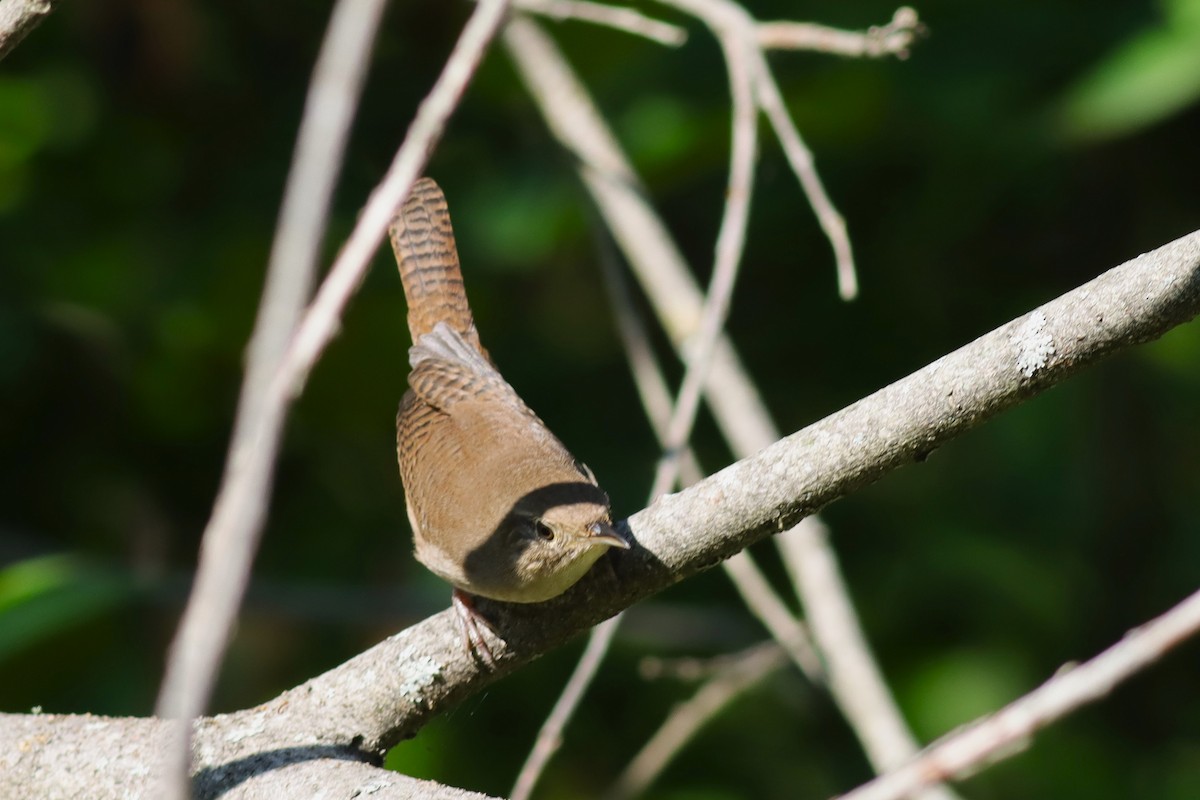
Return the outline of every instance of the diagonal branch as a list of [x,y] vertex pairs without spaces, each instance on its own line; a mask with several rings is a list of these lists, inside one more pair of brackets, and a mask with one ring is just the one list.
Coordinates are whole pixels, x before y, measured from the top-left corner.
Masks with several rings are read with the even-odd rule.
[[705,569],[899,467],[925,459],[934,449],[1007,409],[1042,392],[1107,355],[1154,338],[1200,313],[1200,235],[1199,231],[1131,261],[960,348],[911,375],[676,494],[665,496],[626,521],[636,547],[611,560],[612,570],[596,570],[562,596],[546,603],[527,606],[480,602],[508,644],[496,646],[497,671],[484,674],[462,647],[452,610],[434,616],[264,706],[311,714],[311,735],[325,741],[339,730],[355,730],[371,753],[414,734],[429,719],[494,680],[628,606]]
[[[374,192],[308,312],[296,323],[296,305],[304,300],[298,288],[306,289],[313,259],[296,248],[292,264],[273,257],[273,265],[300,273],[269,277],[270,292],[289,297],[288,308],[277,307],[274,297],[265,297],[251,354],[255,357],[239,409],[240,414],[221,487],[203,538],[196,584],[172,648],[158,706],[159,713],[187,720],[200,715],[206,706],[246,586],[265,517],[274,464],[288,407],[318,356],[336,332],[342,308],[361,279],[394,210],[411,186],[504,17],[508,0],[481,0],[431,92],[421,106],[387,176]],[[342,73],[350,82],[332,91],[356,94],[352,83],[360,82],[366,56],[363,41],[374,28],[383,7],[379,0],[343,0],[335,12],[318,67],[332,69],[340,57],[333,55],[349,38],[352,55],[363,61]],[[321,74],[317,75],[310,104],[325,94]],[[293,205],[286,206],[279,236],[289,229]],[[335,103],[346,115],[356,103]],[[318,182],[326,191],[332,188],[332,176]],[[172,765],[171,771],[184,775],[183,765]],[[296,217],[314,218],[301,210]],[[330,157],[339,144],[323,153]],[[277,249],[289,241],[280,237]],[[324,209],[328,199],[315,204]],[[180,747],[181,761],[188,749]]]
[[[616,612],[705,569],[899,467],[923,460],[932,450],[1108,356],[1154,338],[1200,314],[1200,230],[1135,259],[985,335],[899,381],[676,494],[667,496],[625,521],[636,547],[610,560],[612,570],[595,570],[555,601],[527,606],[481,603],[506,643],[495,648],[497,670],[485,673],[463,648],[453,611],[446,610],[390,638],[349,661],[253,709],[196,721],[195,770],[218,780],[223,800],[240,796],[227,790],[231,782],[270,779],[283,765],[325,758],[374,761],[398,741],[412,736],[430,719]],[[1096,661],[1100,666],[1071,672],[1074,699],[1081,702],[1093,699],[1195,631],[1200,599],[1193,598],[1178,612],[1127,638],[1151,647]],[[109,738],[95,736],[76,751],[75,762],[92,764],[108,784],[135,794],[149,784],[144,769],[132,770],[122,734],[156,722],[152,720],[115,720]],[[26,738],[12,732],[30,717],[0,717],[0,736],[20,746],[0,747],[0,777],[19,787],[43,787],[52,779],[43,768],[42,750],[54,744],[54,722],[43,738]],[[98,722],[87,716],[56,718],[63,726]],[[1057,700],[1044,707],[1063,713],[1067,706]],[[148,769],[155,764],[148,756],[137,764]],[[37,796],[71,796],[57,791]]]
[[282,412],[272,418],[267,396],[270,381],[310,293],[332,194],[384,3],[380,0],[344,0],[335,6],[313,75],[284,196],[255,329],[249,347],[247,368],[221,488],[202,542],[198,572],[171,649],[157,705],[158,715],[181,720],[175,757],[166,769],[177,796],[186,796],[189,721],[205,710],[249,575],[271,490],[271,465],[280,433]]
[[842,796],[842,800],[900,800],[930,783],[964,777],[982,766],[1000,761],[1021,751],[1036,732],[1080,707],[1103,698],[1121,682],[1161,658],[1166,652],[1200,632],[1200,592],[1196,592],[1157,618],[1130,632],[1120,641],[1084,664],[1067,666],[1040,687],[992,715],[983,718],[933,744],[906,765]]
[[707,679],[694,695],[673,708],[666,721],[646,743],[630,763],[603,795],[606,800],[624,800],[641,796],[662,772],[687,741],[740,695],[747,691],[787,663],[787,655],[774,641],[754,647],[727,660],[724,666]]
[[[1133,260],[987,334],[897,382],[678,493],[665,496],[626,521],[636,547],[612,561],[612,576],[599,569],[562,597],[538,606],[520,607],[486,604],[508,645],[498,649],[498,672],[469,679],[486,683],[629,605],[714,565],[767,536],[790,527],[808,514],[904,465],[925,460],[933,450],[1009,408],[1031,398],[1112,353],[1154,338],[1200,313],[1200,231]],[[408,647],[411,653],[429,653],[444,680],[432,683],[430,695],[384,741],[410,735],[442,707],[441,698],[460,699],[466,687],[454,684],[442,667],[466,664],[449,611],[435,617],[378,647]],[[424,647],[417,631],[438,624],[443,644],[455,654],[447,663]],[[307,684],[310,693],[324,695],[324,676]]]

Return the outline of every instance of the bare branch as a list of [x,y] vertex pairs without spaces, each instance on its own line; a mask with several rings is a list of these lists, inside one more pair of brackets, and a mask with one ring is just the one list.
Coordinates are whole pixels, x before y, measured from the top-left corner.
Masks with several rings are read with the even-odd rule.
[[806,50],[836,55],[877,58],[891,55],[903,59],[908,57],[909,49],[924,30],[916,11],[909,7],[899,7],[888,25],[873,26],[865,32],[844,31],[816,24],[781,21],[760,23],[757,28],[758,42],[763,49]]
[[641,795],[661,773],[683,746],[735,699],[787,663],[786,653],[775,643],[771,642],[751,649],[737,656],[706,681],[692,697],[674,708],[658,731],[652,736],[603,796],[609,800],[623,800]]
[[58,0],[0,0],[0,61],[23,40],[25,36],[44,20],[53,10]]
[[[170,758],[163,745],[175,724],[169,720],[97,717],[93,715],[0,715],[0,797],[46,800],[123,800],[162,797],[151,782],[165,758]],[[237,714],[208,719],[196,726],[195,739],[201,762],[221,766],[198,769],[193,786],[197,800],[261,800],[265,798],[360,797],[375,800],[489,800],[487,796],[399,774],[368,763],[362,754],[343,747],[321,745],[297,732],[290,742],[278,741],[274,750],[262,745],[262,726],[251,717]],[[240,758],[230,757],[230,752],[248,752],[239,742],[258,742],[260,750]]]
[[520,770],[510,795],[510,800],[525,800],[529,798],[553,756],[561,748],[562,734],[595,677],[610,647],[620,622],[622,614],[618,614],[595,626],[589,634],[588,643],[576,666],[550,712],[540,728],[530,752]]
[[[239,421],[221,489],[203,539],[197,583],[174,644],[159,703],[159,713],[188,720],[203,712],[247,581],[263,524],[275,458],[287,409],[322,348],[335,333],[344,302],[358,284],[394,210],[411,185],[502,20],[507,0],[481,0],[429,96],[422,104],[387,176],[371,197],[355,229],[286,350],[279,356],[280,331],[264,332],[264,326],[284,325],[295,319],[295,305],[303,299],[305,261],[311,272],[312,256],[304,257],[300,247],[313,247],[320,237],[315,235],[287,252],[298,261],[273,260],[273,264],[301,271],[296,277],[272,275],[268,289],[292,305],[288,309],[271,297],[265,298],[251,354],[260,361],[249,376],[241,407],[246,422]],[[310,103],[320,99],[312,113],[317,119],[334,109],[348,115],[355,102],[341,101],[328,108],[325,102],[329,91],[357,95],[353,82],[361,82],[365,54],[381,9],[380,0],[344,0],[335,11],[320,61],[322,74],[316,77]],[[290,246],[292,225],[327,209],[327,197],[308,208],[286,207],[277,247]],[[345,136],[345,120],[332,123],[333,139],[303,155],[329,155],[341,146],[334,139]],[[331,189],[332,175],[314,180]]]
[[[266,435],[262,429],[269,424],[266,390],[310,291],[332,194],[384,4],[383,0],[346,0],[336,5],[314,70],[279,219],[255,331],[249,347],[247,368],[222,487],[202,543],[198,574],[169,657],[157,707],[159,715],[185,721],[180,730],[177,760],[170,772],[176,776],[176,796],[185,796],[188,754],[188,721],[204,711],[249,575],[268,501],[278,424]],[[255,450],[261,469],[247,469]]]
[[784,105],[770,68],[758,43],[757,32],[759,25],[742,6],[732,0],[658,0],[693,14],[704,21],[722,41],[739,41],[749,61],[749,67],[755,89],[755,101],[767,115],[780,138],[789,161],[834,251],[839,279],[839,292],[843,299],[853,299],[858,293],[851,247],[844,220],[834,207],[816,173],[811,154],[804,145]]
[[750,55],[743,41],[733,36],[721,36],[721,44],[726,60],[733,106],[731,142],[730,170],[725,207],[718,233],[714,268],[695,334],[686,351],[686,369],[673,410],[664,434],[664,454],[657,467],[652,490],[654,494],[670,491],[679,475],[680,453],[691,435],[705,382],[728,315],[739,265],[744,251],[757,149],[752,77],[749,68]]
[[758,101],[779,139],[785,155],[834,251],[838,280],[839,294],[843,300],[851,300],[857,297],[858,285],[851,245],[844,219],[834,206],[816,172],[813,158],[785,106],[777,84],[761,53],[756,51],[756,87]]
[[631,8],[581,0],[515,0],[514,7],[530,13],[558,20],[573,19],[609,27],[647,38],[667,46],[679,47],[687,40],[687,33],[683,28],[651,18]]
[[963,777],[986,765],[1005,759],[1024,749],[1037,731],[1086,704],[1104,698],[1121,682],[1158,660],[1167,652],[1200,631],[1200,592],[1196,592],[1161,616],[1130,632],[1119,642],[1080,666],[1067,665],[1040,687],[992,715],[983,718],[933,744],[902,768],[882,776],[843,796],[841,800],[898,800],[931,783]]

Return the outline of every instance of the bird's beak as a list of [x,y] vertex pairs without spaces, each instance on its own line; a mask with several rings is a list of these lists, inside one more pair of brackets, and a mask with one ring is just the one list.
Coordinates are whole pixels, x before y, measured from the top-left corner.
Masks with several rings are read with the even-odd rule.
[[587,527],[587,541],[591,544],[601,544],[627,550],[630,549],[630,543],[618,534],[611,525],[601,522],[595,522]]

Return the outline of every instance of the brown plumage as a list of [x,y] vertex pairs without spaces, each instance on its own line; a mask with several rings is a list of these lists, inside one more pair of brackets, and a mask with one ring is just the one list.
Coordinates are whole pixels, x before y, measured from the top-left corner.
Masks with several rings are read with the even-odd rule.
[[590,471],[575,459],[500,374],[481,345],[467,301],[445,198],[433,180],[422,178],[391,223],[390,234],[408,304],[408,323],[414,343],[408,354],[412,369],[397,417],[397,450],[417,559],[456,588],[455,599],[473,645],[488,651],[473,626],[472,607],[462,592],[510,602],[539,602],[560,594],[576,582],[608,547],[629,547],[613,530],[609,502]]

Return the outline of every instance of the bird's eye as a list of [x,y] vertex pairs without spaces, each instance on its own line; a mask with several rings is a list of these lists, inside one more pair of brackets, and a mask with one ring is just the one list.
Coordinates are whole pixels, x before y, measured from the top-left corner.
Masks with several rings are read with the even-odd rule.
[[552,541],[555,537],[555,532],[546,523],[539,519],[533,521],[534,531],[538,538],[547,541]]

